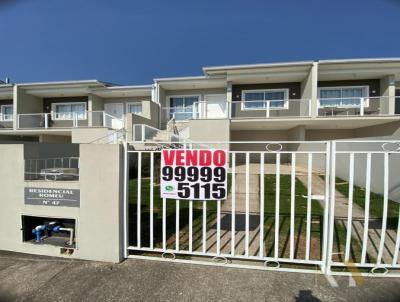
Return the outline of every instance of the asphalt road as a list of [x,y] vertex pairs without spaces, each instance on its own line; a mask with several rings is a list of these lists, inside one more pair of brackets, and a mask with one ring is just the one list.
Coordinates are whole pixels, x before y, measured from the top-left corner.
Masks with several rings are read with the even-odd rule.
[[118,264],[59,259],[4,252],[0,252],[0,302],[17,301],[130,301],[294,301],[400,301],[400,278],[368,278],[362,286],[349,287],[349,279],[345,277],[334,277],[339,287],[332,287],[326,278],[322,275],[264,271],[155,261],[130,259]]

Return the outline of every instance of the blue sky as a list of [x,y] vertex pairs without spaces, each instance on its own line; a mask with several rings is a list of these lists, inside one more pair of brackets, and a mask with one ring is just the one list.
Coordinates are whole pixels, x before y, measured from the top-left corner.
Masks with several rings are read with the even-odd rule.
[[258,1],[254,0],[153,0],[149,1],[59,0],[0,0],[0,80],[9,76],[13,82],[25,82],[55,80],[95,79],[124,84],[146,84],[159,77],[201,75],[203,66],[323,59],[379,57],[400,57],[400,0],[301,0]]

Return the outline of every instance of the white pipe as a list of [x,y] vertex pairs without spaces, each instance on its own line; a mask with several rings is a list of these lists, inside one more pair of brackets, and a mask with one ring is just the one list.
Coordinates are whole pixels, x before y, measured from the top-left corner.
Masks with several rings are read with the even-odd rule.
[[72,228],[59,228],[60,231],[70,232],[70,238],[69,243],[66,243],[71,246],[72,244],[73,246],[73,239],[74,229]]

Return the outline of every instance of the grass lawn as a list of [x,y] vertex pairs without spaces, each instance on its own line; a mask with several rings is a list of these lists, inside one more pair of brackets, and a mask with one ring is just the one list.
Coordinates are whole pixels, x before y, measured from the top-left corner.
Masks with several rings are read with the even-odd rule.
[[[370,195],[370,216],[377,218],[383,218],[383,195],[371,192]],[[388,227],[397,228],[398,221],[399,215],[399,203],[389,200],[388,203]],[[353,195],[353,202],[363,209],[365,210],[365,189],[358,186],[354,186]],[[343,194],[347,199],[349,196],[349,183],[342,179],[336,177],[336,190]]]

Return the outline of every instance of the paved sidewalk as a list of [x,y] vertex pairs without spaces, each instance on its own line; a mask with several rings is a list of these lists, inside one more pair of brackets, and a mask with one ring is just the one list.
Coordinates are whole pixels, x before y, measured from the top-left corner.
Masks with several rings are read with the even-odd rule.
[[388,278],[368,278],[363,285],[358,287],[349,287],[348,277],[335,278],[340,287],[332,287],[323,275],[275,272],[244,269],[204,266],[200,265],[130,259],[120,264],[111,264],[83,261],[75,261],[0,252],[0,302],[17,301],[139,301],[327,301],[398,301],[400,296],[400,279]]

